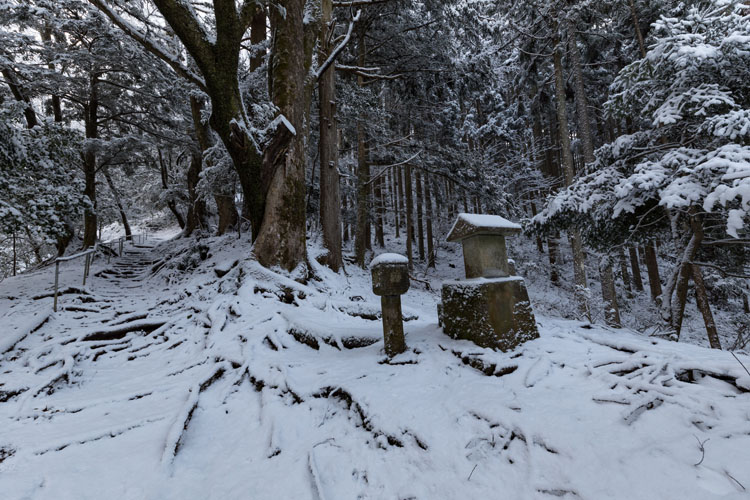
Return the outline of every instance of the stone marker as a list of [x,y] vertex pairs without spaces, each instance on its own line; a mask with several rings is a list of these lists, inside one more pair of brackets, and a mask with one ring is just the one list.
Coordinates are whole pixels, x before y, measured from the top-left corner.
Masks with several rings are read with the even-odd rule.
[[409,288],[408,259],[404,256],[392,253],[384,253],[373,259],[370,265],[372,276],[373,293],[381,297],[382,316],[385,348],[386,356],[391,357],[406,350],[403,328],[401,304],[400,295],[404,294]]
[[510,266],[507,256],[505,237],[520,233],[521,226],[496,215],[466,214],[461,213],[447,237],[448,242],[460,241],[463,246],[466,279],[444,283],[442,289],[442,304],[438,308],[439,321],[445,333],[454,338],[470,340],[480,346],[508,351],[539,336],[523,278],[511,275],[515,272],[514,266]]

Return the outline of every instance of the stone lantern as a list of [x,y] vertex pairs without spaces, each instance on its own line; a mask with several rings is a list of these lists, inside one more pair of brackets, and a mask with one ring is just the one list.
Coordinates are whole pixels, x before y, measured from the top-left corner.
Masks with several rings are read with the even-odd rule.
[[446,240],[462,243],[466,279],[444,283],[442,289],[442,303],[438,310],[441,324],[445,333],[453,338],[470,340],[480,346],[508,351],[539,336],[523,278],[511,275],[511,267],[507,259],[506,237],[519,234],[522,227],[496,215],[468,214],[461,213],[458,217]]
[[372,275],[372,285],[374,294],[381,297],[382,316],[384,336],[385,352],[389,358],[405,351],[406,347],[404,335],[400,295],[406,293],[410,285],[408,271],[408,259],[404,256],[392,253],[386,253],[378,256],[371,262],[370,267]]

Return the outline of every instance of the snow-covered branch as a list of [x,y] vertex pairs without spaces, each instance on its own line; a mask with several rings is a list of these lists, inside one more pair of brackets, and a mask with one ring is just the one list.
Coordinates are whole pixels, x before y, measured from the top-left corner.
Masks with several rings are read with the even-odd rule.
[[315,73],[315,80],[319,79],[322,75],[334,62],[336,58],[348,43],[350,41],[355,23],[359,21],[361,16],[361,10],[360,8],[350,22],[347,32],[344,38],[332,51],[328,58],[318,69]]
[[163,46],[143,33],[137,28],[123,18],[109,5],[103,0],[88,0],[93,5],[109,18],[113,23],[139,43],[150,53],[156,56],[167,64],[179,75],[197,86],[204,91],[206,90],[205,84],[202,78],[197,75],[184,65]]

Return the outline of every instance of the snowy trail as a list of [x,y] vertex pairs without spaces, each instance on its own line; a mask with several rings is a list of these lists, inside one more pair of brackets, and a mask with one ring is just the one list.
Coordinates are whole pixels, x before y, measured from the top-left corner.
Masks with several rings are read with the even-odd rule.
[[[527,499],[677,498],[692,499],[747,498],[750,476],[750,379],[730,354],[598,328],[583,328],[576,322],[538,317],[542,337],[511,354],[498,353],[445,337],[435,323],[435,294],[414,287],[403,297],[408,351],[386,364],[377,298],[371,293],[368,274],[352,268],[345,277],[315,266],[318,279],[302,284],[250,261],[238,261],[236,246],[211,244],[213,254],[202,261],[186,243],[134,249],[124,259],[95,265],[93,283],[83,294],[65,296],[64,307],[1,357],[0,450],[0,488],[4,498],[261,499],[452,499],[475,498]],[[34,300],[21,297],[9,313],[15,323],[34,324]],[[170,263],[190,270],[189,274],[178,273]]]

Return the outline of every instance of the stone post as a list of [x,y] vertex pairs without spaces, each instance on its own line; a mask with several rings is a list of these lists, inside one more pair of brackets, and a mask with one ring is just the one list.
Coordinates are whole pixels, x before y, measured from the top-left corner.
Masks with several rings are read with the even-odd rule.
[[390,253],[385,253],[375,258],[370,265],[372,276],[373,293],[381,297],[382,316],[385,350],[388,357],[392,357],[407,350],[404,336],[400,294],[405,294],[409,287],[408,259],[402,255]]

